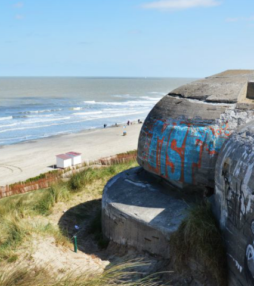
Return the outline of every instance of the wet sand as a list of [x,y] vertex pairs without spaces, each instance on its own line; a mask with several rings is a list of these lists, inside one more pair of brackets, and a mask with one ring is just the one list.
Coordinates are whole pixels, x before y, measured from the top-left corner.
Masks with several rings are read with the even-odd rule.
[[[51,166],[56,164],[56,155],[72,151],[78,152],[82,153],[82,161],[95,160],[104,157],[109,156],[128,151],[137,149],[138,139],[142,124],[135,124],[126,127],[125,130],[122,126],[103,129],[97,129],[85,131],[78,133],[53,137],[7,146],[0,147],[0,186],[3,186],[28,179],[37,176],[42,173],[52,170]],[[122,136],[123,130],[127,131],[127,136]]]

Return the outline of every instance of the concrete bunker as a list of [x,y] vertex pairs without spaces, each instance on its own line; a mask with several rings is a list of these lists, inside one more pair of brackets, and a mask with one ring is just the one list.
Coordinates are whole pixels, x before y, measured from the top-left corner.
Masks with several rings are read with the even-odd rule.
[[248,82],[247,93],[247,98],[250,99],[254,99],[254,81],[250,82]]
[[215,212],[223,233],[227,246],[227,251],[229,270],[230,285],[254,285],[254,194],[254,122],[252,121],[233,134],[227,142],[223,146],[217,160],[215,180],[216,184],[215,193]]
[[254,119],[253,105],[254,93],[253,85],[254,75],[254,71],[227,71],[222,73],[200,80],[187,84],[174,90],[164,97],[152,110],[145,121],[140,135],[138,149],[138,162],[145,169],[170,181],[175,181],[184,184],[190,184],[214,187],[214,172],[216,160],[220,150],[223,144],[236,129]]
[[[179,204],[187,194],[189,189],[198,186],[204,193],[208,189],[214,190],[216,182],[216,194],[210,193],[217,219],[220,223],[227,246],[230,272],[229,285],[254,285],[254,174],[252,170],[254,165],[254,128],[250,122],[254,119],[254,71],[238,70],[231,70],[190,83],[172,91],[160,100],[147,116],[140,133],[137,158],[140,168],[135,170],[129,170],[116,176],[105,186],[102,203],[102,217],[104,234],[113,241],[168,258],[171,254],[169,243],[170,237],[188,214],[188,203],[183,205]],[[174,213],[181,209],[181,214],[177,220]],[[171,183],[162,187],[160,181]],[[177,186],[177,192],[172,185]]]

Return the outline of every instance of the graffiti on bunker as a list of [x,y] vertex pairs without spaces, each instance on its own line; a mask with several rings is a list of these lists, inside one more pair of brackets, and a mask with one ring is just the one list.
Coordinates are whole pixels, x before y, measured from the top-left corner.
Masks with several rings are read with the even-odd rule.
[[227,242],[227,253],[229,260],[229,276],[239,284],[235,285],[254,285],[254,219],[253,208],[254,204],[253,179],[254,154],[252,141],[247,141],[251,138],[246,136],[246,130],[240,133],[235,133],[227,142],[223,147],[220,152],[216,167],[216,196],[220,205],[220,212],[219,217],[224,237]]
[[167,120],[153,120],[151,119],[146,121],[142,131],[146,133],[145,136],[144,148],[141,156],[144,161],[148,162],[148,166],[150,170],[159,175],[168,179],[193,184],[195,183],[195,170],[202,168],[202,161],[204,154],[207,154],[210,158],[218,154],[225,140],[229,137],[231,133],[228,129],[228,124],[218,127],[202,123],[197,125],[183,120],[175,120],[171,119]]

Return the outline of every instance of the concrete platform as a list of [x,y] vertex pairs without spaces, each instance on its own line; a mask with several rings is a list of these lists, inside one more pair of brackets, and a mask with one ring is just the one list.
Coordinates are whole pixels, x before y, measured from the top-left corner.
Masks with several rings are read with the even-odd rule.
[[110,180],[105,187],[102,202],[102,217],[103,231],[105,236],[118,244],[132,246],[141,251],[146,251],[150,253],[159,255],[165,258],[170,258],[170,253],[169,240],[172,233],[176,231],[181,223],[188,213],[189,206],[195,201],[195,196],[187,192],[184,192],[168,185],[162,184],[162,180],[158,177],[155,177],[139,167],[131,169],[119,174]]

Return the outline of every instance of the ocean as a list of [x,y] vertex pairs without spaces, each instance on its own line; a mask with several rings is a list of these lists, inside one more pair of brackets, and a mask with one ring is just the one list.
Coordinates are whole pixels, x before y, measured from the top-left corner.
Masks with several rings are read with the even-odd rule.
[[55,77],[49,78],[45,77],[39,78],[16,78],[4,77],[0,79],[0,145],[8,145],[62,134],[79,132],[86,129],[103,128],[104,123],[108,126],[125,123],[128,121],[144,120],[147,115],[154,105],[165,95],[173,89],[193,80],[186,78],[111,78]]

